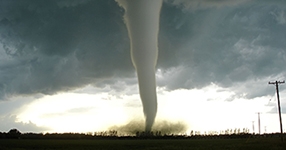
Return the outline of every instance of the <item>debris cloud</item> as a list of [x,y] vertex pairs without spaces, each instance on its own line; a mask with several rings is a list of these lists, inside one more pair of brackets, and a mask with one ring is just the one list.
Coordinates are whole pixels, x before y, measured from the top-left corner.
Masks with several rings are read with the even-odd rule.
[[[186,123],[181,121],[174,122],[166,120],[160,120],[155,122],[152,131],[156,132],[160,132],[163,135],[182,134],[186,133],[187,129],[188,128]],[[131,120],[131,121],[124,125],[114,126],[110,127],[109,130],[114,130],[123,135],[127,134],[128,135],[134,135],[138,132],[142,132],[144,129],[143,124],[142,126],[143,120]]]

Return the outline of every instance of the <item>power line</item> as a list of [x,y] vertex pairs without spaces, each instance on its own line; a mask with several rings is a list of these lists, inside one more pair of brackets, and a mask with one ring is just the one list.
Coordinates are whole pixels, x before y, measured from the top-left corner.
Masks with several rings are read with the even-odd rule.
[[269,82],[269,84],[275,84],[276,86],[277,97],[278,103],[278,110],[279,114],[280,126],[281,138],[283,142],[283,129],[282,125],[281,110],[280,106],[279,91],[279,86],[278,85],[286,82],[284,81],[276,81],[274,82]]

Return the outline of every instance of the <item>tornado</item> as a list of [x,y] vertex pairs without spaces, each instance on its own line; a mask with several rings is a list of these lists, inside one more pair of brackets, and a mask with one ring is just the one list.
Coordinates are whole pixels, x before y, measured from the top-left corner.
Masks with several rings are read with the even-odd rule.
[[162,0],[116,0],[120,6],[125,9],[124,20],[127,28],[130,41],[131,56],[132,62],[135,68],[137,73],[138,81],[140,96],[142,102],[145,119],[145,131],[150,132],[156,117],[157,109],[156,81],[155,74],[155,67],[157,62],[158,52],[158,40],[159,24],[160,12],[162,4]]

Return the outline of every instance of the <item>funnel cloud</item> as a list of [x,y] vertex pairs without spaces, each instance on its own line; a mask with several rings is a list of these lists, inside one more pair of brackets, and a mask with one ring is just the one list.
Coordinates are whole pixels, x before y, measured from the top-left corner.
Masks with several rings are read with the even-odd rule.
[[155,67],[157,62],[158,52],[158,42],[159,23],[160,11],[162,4],[162,0],[139,0],[135,1],[129,0],[117,0],[120,6],[122,6],[125,10],[124,20],[127,27],[128,33],[130,40],[131,56],[133,65],[136,69],[138,78],[139,88],[140,95],[143,106],[143,111],[146,119],[145,126],[145,131],[151,131],[151,129],[155,119],[157,111],[156,81],[155,76]]

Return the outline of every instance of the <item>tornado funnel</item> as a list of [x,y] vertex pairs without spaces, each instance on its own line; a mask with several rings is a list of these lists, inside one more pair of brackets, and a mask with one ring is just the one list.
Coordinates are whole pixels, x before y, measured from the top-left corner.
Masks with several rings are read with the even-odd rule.
[[139,90],[142,103],[143,107],[143,111],[145,116],[145,131],[150,132],[154,122],[156,116],[157,110],[156,80],[155,75],[155,67],[157,62],[158,52],[158,42],[159,22],[160,12],[162,4],[162,0],[116,0],[125,10],[124,20],[127,27],[130,40],[131,55],[132,61],[137,73],[138,78]]

